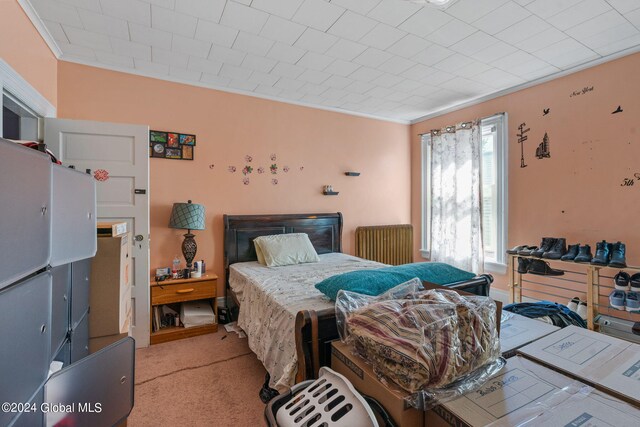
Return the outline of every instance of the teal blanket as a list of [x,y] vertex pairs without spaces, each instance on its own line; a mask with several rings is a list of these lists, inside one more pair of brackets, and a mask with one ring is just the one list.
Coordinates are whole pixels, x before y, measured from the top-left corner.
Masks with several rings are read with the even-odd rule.
[[332,276],[316,284],[316,288],[331,299],[335,300],[339,290],[345,290],[373,296],[381,294],[398,285],[417,277],[422,281],[443,285],[469,280],[476,275],[444,263],[432,262],[424,262],[374,269],[369,269],[354,271]]

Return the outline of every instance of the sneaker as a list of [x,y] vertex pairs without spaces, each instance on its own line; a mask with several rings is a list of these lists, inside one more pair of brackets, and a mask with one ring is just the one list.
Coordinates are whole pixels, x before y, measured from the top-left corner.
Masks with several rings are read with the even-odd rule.
[[640,293],[636,292],[627,292],[625,305],[626,307],[626,311],[631,312],[640,312]]
[[613,290],[609,296],[610,306],[616,309],[621,310],[625,310],[625,302],[626,296],[624,291],[617,290]]
[[580,302],[580,299],[577,297],[575,297],[571,299],[567,305],[567,306],[571,311],[576,312],[577,312],[578,306]]
[[578,303],[578,308],[576,312],[582,319],[586,321],[587,319],[587,303],[583,301],[580,301],[579,305]]
[[614,277],[614,285],[616,290],[628,291],[629,290],[629,286],[630,280],[631,278],[629,274],[623,271],[619,271]]
[[640,292],[640,273],[636,273],[630,277],[630,290],[634,292]]

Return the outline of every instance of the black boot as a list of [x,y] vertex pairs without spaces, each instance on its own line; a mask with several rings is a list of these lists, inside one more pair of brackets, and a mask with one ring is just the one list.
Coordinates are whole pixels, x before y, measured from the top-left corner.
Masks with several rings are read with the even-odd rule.
[[520,245],[506,251],[507,254],[516,254],[521,250],[527,247],[526,245]]
[[519,256],[518,261],[518,265],[517,272],[521,274],[526,274],[528,271],[531,261],[530,259],[524,258],[520,258]]
[[526,246],[526,247],[519,251],[518,254],[518,255],[527,256],[531,256],[531,253],[539,248],[536,247],[538,246]]
[[579,247],[579,251],[577,256],[575,257],[574,262],[583,263],[589,263],[593,257],[590,246],[589,244],[582,246]]
[[596,265],[600,265],[604,266],[608,265],[610,260],[611,260],[611,256],[613,245],[603,240],[603,241],[597,243],[596,248],[596,252],[594,257],[591,261],[591,264]]
[[566,238],[558,238],[552,248],[548,251],[544,252],[542,257],[548,259],[560,259],[567,252],[566,243]]
[[626,261],[626,248],[625,244],[618,241],[617,243],[613,244],[613,248],[609,265],[610,267],[621,268],[627,268]]
[[529,267],[528,272],[532,274],[550,276],[557,276],[564,275],[564,272],[561,270],[552,269],[548,263],[544,261],[535,259],[530,261],[532,262]]
[[579,249],[580,245],[578,244],[574,244],[576,245],[569,245],[569,247],[567,253],[561,257],[561,260],[566,261],[573,261],[579,253]]
[[550,238],[544,237],[546,238],[543,238],[539,248],[531,253],[531,256],[541,258],[544,253],[545,252],[549,251],[553,246],[555,244],[556,240],[555,238]]

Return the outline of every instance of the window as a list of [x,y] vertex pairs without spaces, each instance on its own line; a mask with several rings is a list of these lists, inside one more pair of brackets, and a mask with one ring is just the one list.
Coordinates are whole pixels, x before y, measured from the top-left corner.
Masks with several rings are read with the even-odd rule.
[[39,127],[39,121],[40,117],[25,105],[10,94],[6,92],[2,95],[2,121],[2,132],[1,136],[5,138],[17,140],[29,140],[34,141],[38,139]]
[[[481,120],[482,151],[481,157],[482,228],[485,265],[485,271],[501,273],[506,272],[507,216],[507,114],[503,113]],[[422,138],[422,212],[422,257],[430,258],[430,222],[431,218],[430,203],[431,192],[430,169],[431,162],[430,151],[431,138],[430,134],[424,134]]]

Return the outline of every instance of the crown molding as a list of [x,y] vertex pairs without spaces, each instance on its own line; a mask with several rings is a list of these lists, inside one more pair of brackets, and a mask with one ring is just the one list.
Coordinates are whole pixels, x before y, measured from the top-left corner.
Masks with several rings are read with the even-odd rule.
[[460,103],[447,106],[441,109],[436,110],[418,118],[408,121],[412,125],[418,123],[472,106],[480,104],[499,97],[513,93],[535,86],[597,66],[609,62],[640,52],[640,45],[612,54],[608,55],[562,71],[528,82],[509,88],[485,95]]
[[62,55],[62,52],[60,48],[57,44],[55,40],[48,30],[40,17],[37,13],[35,9],[31,4],[29,0],[17,0],[19,4],[43,39],[48,46],[51,51],[57,59],[60,59]]
[[134,69],[107,65],[91,61],[81,59],[62,57],[61,61],[83,65],[128,74],[181,84],[209,89],[277,102],[305,107],[320,110],[343,114],[375,120],[395,123],[409,125],[411,121],[385,117],[342,109],[335,107],[330,107],[286,99],[242,90],[182,79],[171,76],[160,76]]
[[6,62],[0,57],[0,97],[4,89],[31,109],[38,115],[42,117],[56,117],[56,108],[29,83]]

